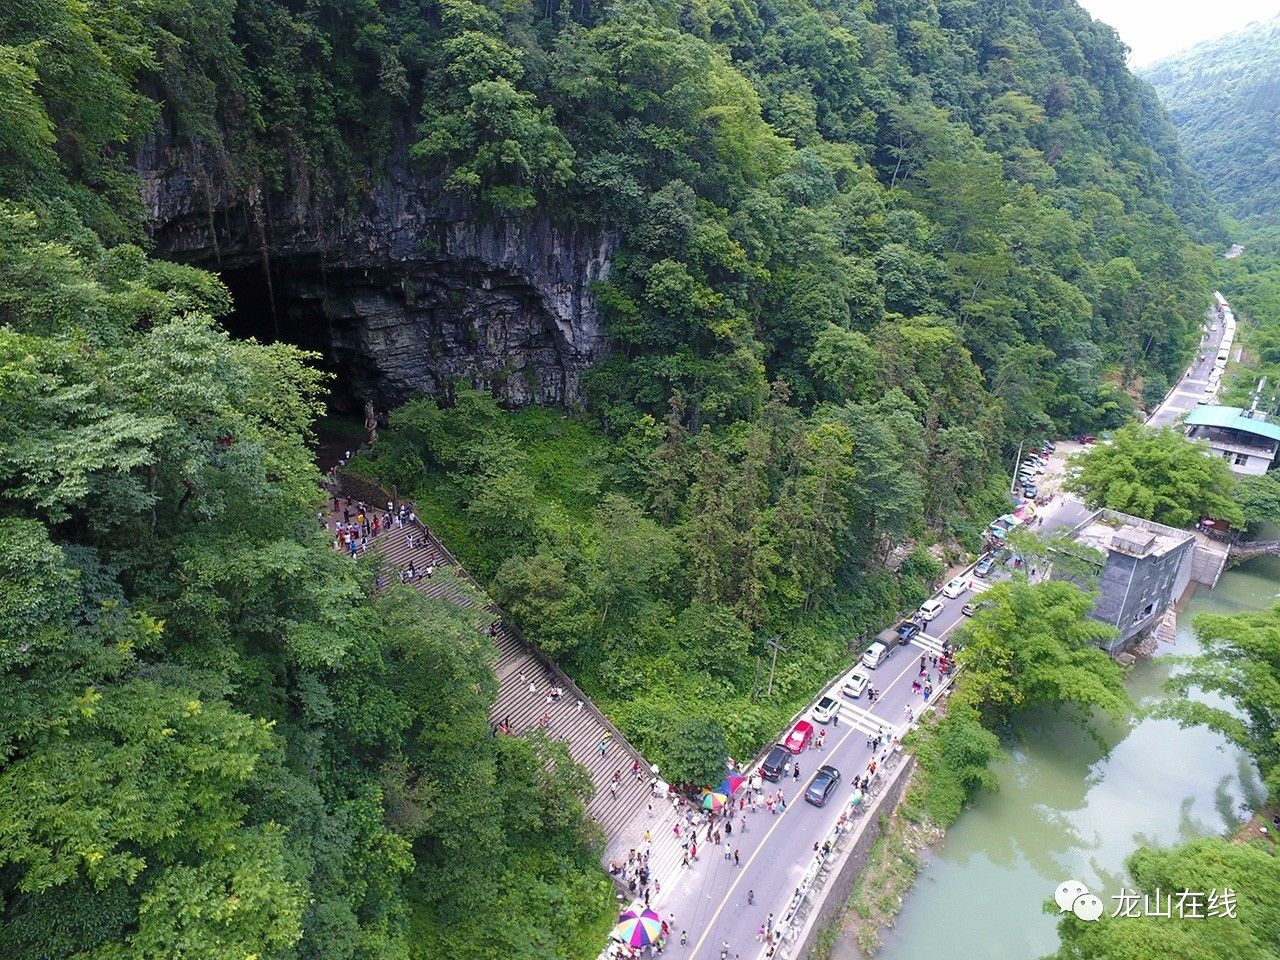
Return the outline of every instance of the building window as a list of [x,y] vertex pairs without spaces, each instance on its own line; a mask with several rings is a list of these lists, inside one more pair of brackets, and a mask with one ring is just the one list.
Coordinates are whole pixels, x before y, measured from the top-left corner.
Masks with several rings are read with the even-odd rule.
[[1247,464],[1249,459],[1248,455],[1242,454],[1236,454],[1234,461],[1235,465],[1243,465]]

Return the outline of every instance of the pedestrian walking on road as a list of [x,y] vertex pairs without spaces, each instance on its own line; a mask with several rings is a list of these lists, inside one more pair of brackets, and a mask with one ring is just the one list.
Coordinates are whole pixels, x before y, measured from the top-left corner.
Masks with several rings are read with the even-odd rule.
[[730,836],[732,832],[732,819],[731,817],[725,821],[724,831],[726,836]]
[[745,833],[747,829],[747,821],[744,815],[741,819],[740,828],[741,832]]
[[733,853],[733,857],[735,865],[735,867],[740,866],[739,851],[735,849]]
[[908,723],[913,722],[914,718],[912,710],[910,705],[904,705],[904,712]]
[[688,935],[686,930],[681,930],[681,946],[683,947],[687,946],[688,942]]
[[838,727],[839,723],[839,716],[838,712],[832,716],[832,727]]
[[726,841],[724,845],[724,859],[727,861],[732,859],[733,855],[733,851],[730,843]]
[[688,868],[690,865],[690,858],[689,853],[687,850],[683,853],[681,867],[684,868]]
[[798,763],[793,764],[793,776],[795,781],[799,781],[801,774],[800,769]]
[[754,890],[749,888],[747,896],[747,902],[749,906],[754,904]]

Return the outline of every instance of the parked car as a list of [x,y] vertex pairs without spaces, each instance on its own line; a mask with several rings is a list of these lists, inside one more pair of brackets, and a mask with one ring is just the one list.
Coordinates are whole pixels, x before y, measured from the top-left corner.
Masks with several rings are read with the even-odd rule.
[[943,602],[935,598],[926,601],[922,604],[917,613],[916,617],[926,623],[930,622],[942,612],[945,607]]
[[839,707],[839,701],[833,697],[825,694],[815,705],[811,712],[811,718],[818,723],[827,724],[838,711]]
[[1096,438],[1094,435],[1084,434],[1076,437],[1077,442],[1083,445],[1090,445],[1096,443]]
[[1034,483],[1025,483],[1023,486],[1023,496],[1028,499],[1032,499],[1036,497],[1038,493],[1038,486]]
[[859,699],[870,684],[870,675],[860,667],[851,672],[842,686],[842,694],[852,699]]
[[968,582],[962,578],[954,578],[945,585],[942,589],[942,595],[951,600],[957,598],[969,590]]
[[914,637],[920,633],[923,628],[921,623],[912,618],[908,618],[900,623],[895,630],[900,645],[907,645]]
[[806,749],[810,740],[814,734],[814,727],[809,721],[799,720],[784,741],[784,746],[793,754],[800,754]]
[[974,615],[976,611],[975,605],[971,602],[963,605],[961,609],[961,614],[966,617],[970,617]]
[[974,566],[974,574],[979,577],[984,578],[990,575],[995,568],[998,562],[998,554],[994,552],[986,555]]
[[880,642],[873,642],[864,653],[861,659],[861,664],[869,669],[874,669],[887,659],[889,655],[889,650],[885,644]]
[[805,792],[805,801],[820,807],[825,805],[842,778],[838,769],[829,765],[823,765],[818,769]]
[[760,772],[763,777],[774,782],[778,782],[781,777],[786,764],[790,760],[791,753],[781,744],[775,744],[771,749],[768,755],[761,765]]
[[1056,452],[1056,445],[1053,440],[1048,440],[1043,443],[1042,448],[1043,451],[1049,454]]

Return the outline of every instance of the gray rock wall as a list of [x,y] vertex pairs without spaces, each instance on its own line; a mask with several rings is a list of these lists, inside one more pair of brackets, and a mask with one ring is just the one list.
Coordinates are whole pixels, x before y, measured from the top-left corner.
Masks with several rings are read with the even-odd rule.
[[236,308],[291,321],[292,339],[326,351],[349,391],[384,408],[417,391],[445,392],[455,383],[490,390],[508,404],[580,404],[582,372],[607,350],[589,285],[608,276],[615,245],[613,234],[593,227],[556,223],[545,217],[483,217],[406,163],[393,160],[384,176],[356,202],[341,205],[312,201],[305,177],[295,173],[287,189],[270,193],[244,189],[234,195],[219,178],[204,172],[221,166],[212,159],[175,146],[163,132],[139,151],[137,163],[158,255],[216,270],[235,270],[262,277],[262,304],[238,303]]

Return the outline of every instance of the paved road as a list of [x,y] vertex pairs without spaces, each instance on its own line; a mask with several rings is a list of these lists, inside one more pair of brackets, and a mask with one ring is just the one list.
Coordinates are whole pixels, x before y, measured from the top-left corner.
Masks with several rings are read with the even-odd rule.
[[[827,837],[847,802],[853,777],[864,773],[873,754],[867,740],[882,727],[887,736],[902,735],[907,723],[906,706],[917,716],[924,705],[923,696],[911,693],[910,685],[918,674],[921,656],[933,656],[964,619],[960,608],[977,595],[973,591],[945,603],[944,609],[909,646],[892,646],[890,656],[873,673],[873,684],[881,693],[873,705],[864,697],[853,701],[838,695],[843,673],[828,690],[841,704],[838,724],[828,724],[825,749],[800,755],[801,779],[785,778],[778,784],[765,784],[770,793],[781,787],[788,805],[784,813],[771,815],[763,809],[747,816],[747,831],[743,835],[736,819],[732,842],[741,859],[740,867],[724,859],[724,850],[705,843],[705,827],[699,840],[699,863],[689,870],[679,869],[653,904],[665,918],[673,919],[673,949],[680,960],[718,960],[723,943],[728,942],[730,958],[756,958],[762,948],[755,935],[770,913],[780,918],[812,859],[814,845]],[[1051,503],[1040,510],[1042,531],[1072,527],[1090,513],[1079,500],[1058,492]],[[832,802],[824,809],[803,801],[803,791],[818,766],[830,763],[842,772],[842,781]],[[1040,482],[1049,492],[1058,489],[1067,457],[1080,449],[1077,444],[1063,443]],[[688,930],[689,946],[679,948],[679,933]],[[995,579],[1007,577],[1008,570],[999,572]],[[754,904],[748,905],[748,893],[753,893]],[[938,675],[929,669],[936,684]]]
[[[910,685],[919,672],[920,658],[940,652],[942,639],[950,634],[962,618],[960,608],[972,595],[950,601],[924,634],[906,646],[894,646],[889,657],[873,672],[873,684],[881,693],[873,705],[864,696],[854,702],[835,693],[841,704],[838,724],[828,724],[825,749],[807,751],[798,757],[801,779],[786,778],[777,784],[764,783],[769,793],[781,788],[788,804],[784,813],[771,815],[763,809],[748,815],[746,834],[736,827],[732,840],[742,859],[740,867],[723,858],[723,848],[699,845],[700,864],[683,874],[658,908],[664,917],[674,913],[677,957],[693,960],[718,960],[722,943],[728,941],[730,957],[754,958],[762,948],[755,935],[770,913],[781,919],[788,901],[812,859],[814,844],[827,837],[847,803],[853,778],[865,772],[872,755],[867,738],[882,727],[888,736],[900,735],[906,725],[908,704],[915,716],[924,705],[923,696],[911,694]],[[827,808],[817,808],[803,801],[803,792],[815,770],[825,763],[840,769],[843,779]],[[689,931],[689,946],[683,951],[678,945],[680,929]],[[754,891],[754,905],[747,905],[748,891]],[[929,669],[935,684],[938,680],[937,672]]]
[[1210,324],[1217,327],[1216,331],[1210,331],[1197,356],[1203,356],[1203,360],[1197,359],[1159,408],[1148,418],[1147,425],[1153,428],[1169,427],[1180,417],[1194,409],[1198,401],[1205,396],[1204,389],[1208,382],[1208,377],[1213,368],[1218,349],[1225,332],[1225,324],[1219,320],[1212,320]]

